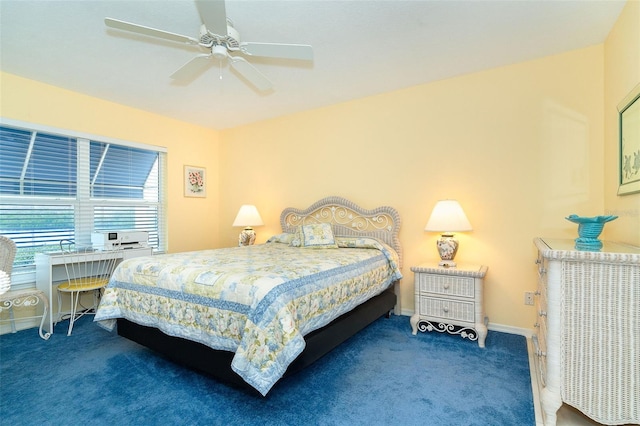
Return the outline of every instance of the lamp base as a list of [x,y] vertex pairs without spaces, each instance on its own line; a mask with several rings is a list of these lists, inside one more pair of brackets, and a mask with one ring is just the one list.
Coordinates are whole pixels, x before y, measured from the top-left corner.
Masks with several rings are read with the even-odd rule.
[[442,234],[440,239],[436,242],[439,254],[440,254],[441,262],[439,262],[439,266],[448,267],[455,267],[456,263],[452,260],[455,258],[459,244],[457,240],[453,236],[453,234]]
[[256,235],[255,231],[250,227],[246,227],[239,235],[239,246],[244,246],[253,245],[255,241]]
[[457,266],[456,262],[455,262],[451,260],[443,260],[439,262],[438,265],[445,268],[454,268]]

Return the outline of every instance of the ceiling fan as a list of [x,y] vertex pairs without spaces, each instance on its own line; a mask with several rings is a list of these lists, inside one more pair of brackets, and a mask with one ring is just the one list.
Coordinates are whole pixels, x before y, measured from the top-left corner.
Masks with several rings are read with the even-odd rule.
[[221,61],[228,59],[230,66],[259,91],[267,91],[274,88],[270,80],[242,56],[234,56],[229,53],[239,54],[248,56],[303,60],[313,61],[313,50],[311,45],[246,42],[241,42],[240,37],[231,20],[227,18],[224,0],[195,0],[202,22],[199,39],[111,18],[105,18],[105,24],[112,28],[191,45],[197,45],[204,49],[208,50],[208,53],[197,55],[173,73],[170,77],[177,81],[186,82],[190,81],[196,77],[210,64],[210,60],[215,59]]

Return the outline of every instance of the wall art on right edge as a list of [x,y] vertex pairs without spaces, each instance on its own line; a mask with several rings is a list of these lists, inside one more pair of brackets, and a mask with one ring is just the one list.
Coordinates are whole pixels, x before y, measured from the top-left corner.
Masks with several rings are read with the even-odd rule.
[[618,195],[623,195],[640,192],[640,83],[618,104],[619,120],[619,184]]

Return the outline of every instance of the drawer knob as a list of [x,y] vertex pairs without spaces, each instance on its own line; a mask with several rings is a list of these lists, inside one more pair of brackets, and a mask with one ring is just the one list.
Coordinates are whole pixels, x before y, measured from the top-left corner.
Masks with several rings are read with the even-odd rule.
[[450,286],[449,283],[445,283],[443,286],[443,287],[446,291],[447,288],[448,290]]
[[535,324],[534,322],[534,327],[536,328],[540,327],[540,325],[537,321]]
[[447,313],[449,312],[449,308],[445,306],[444,308],[443,306],[443,312]]

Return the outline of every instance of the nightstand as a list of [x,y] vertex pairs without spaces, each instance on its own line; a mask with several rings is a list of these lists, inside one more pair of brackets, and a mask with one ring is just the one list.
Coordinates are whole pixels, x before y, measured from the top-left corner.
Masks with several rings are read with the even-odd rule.
[[483,281],[488,268],[485,266],[461,265],[451,268],[439,267],[436,263],[410,267],[414,274],[415,302],[415,312],[410,321],[412,328],[412,334],[416,335],[418,330],[445,332],[478,341],[479,347],[484,348],[488,321],[485,317],[483,303]]

